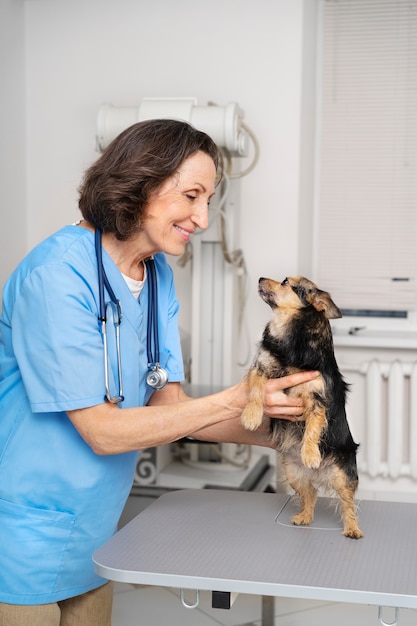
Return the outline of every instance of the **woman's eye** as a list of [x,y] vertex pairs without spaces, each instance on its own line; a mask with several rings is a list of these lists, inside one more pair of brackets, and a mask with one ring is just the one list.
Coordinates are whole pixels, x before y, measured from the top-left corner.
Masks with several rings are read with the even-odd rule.
[[190,194],[186,194],[186,196],[189,200],[193,201],[195,200],[197,196]]
[[282,285],[284,286],[289,284],[288,282],[288,278],[286,278],[281,282],[281,286]]

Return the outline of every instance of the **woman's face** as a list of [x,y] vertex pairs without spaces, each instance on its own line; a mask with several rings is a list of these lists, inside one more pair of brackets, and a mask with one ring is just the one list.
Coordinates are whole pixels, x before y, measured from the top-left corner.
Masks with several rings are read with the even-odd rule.
[[139,236],[141,248],[151,254],[161,251],[171,255],[177,256],[182,254],[185,246],[196,229],[205,229],[208,225],[208,209],[210,198],[214,195],[215,189],[216,168],[210,156],[203,152],[198,151],[185,160],[174,175],[165,181],[162,185],[150,198],[146,208],[141,230]]

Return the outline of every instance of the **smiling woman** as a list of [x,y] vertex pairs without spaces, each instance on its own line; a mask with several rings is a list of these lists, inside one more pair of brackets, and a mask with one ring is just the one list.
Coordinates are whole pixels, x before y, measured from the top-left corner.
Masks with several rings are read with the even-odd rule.
[[[86,173],[80,188],[81,223],[64,227],[32,250],[11,275],[4,288],[0,330],[0,471],[8,473],[9,481],[0,481],[0,515],[3,523],[0,535],[0,623],[15,626],[25,623],[55,626],[66,623],[65,612],[77,615],[77,623],[93,626],[109,626],[111,617],[111,589],[93,570],[92,553],[114,533],[133,481],[139,450],[172,442],[188,435],[202,440],[270,446],[268,417],[256,432],[244,431],[239,419],[248,397],[244,382],[204,398],[188,399],[180,384],[184,377],[178,323],[178,306],[172,272],[164,253],[179,255],[196,229],[207,228],[208,204],[214,192],[220,154],[211,138],[182,121],[152,120],[135,124],[116,138]],[[315,377],[316,373],[303,373],[267,382],[264,391],[264,416],[296,419],[304,412],[300,402],[292,400],[283,390]],[[168,383],[160,389],[148,376],[155,352]],[[106,315],[117,332],[106,332]],[[148,272],[144,267],[152,254]],[[91,593],[103,586],[102,593]]]
[[[198,229],[205,229],[208,225],[208,210],[210,198],[214,195],[216,174],[216,169],[212,158],[203,151],[199,150],[183,161],[180,169],[168,178],[158,189],[151,193],[137,217],[137,227],[126,240],[120,240],[115,232],[103,231],[103,247],[124,275],[136,280],[143,280],[144,273],[143,264],[144,260],[160,252],[175,256],[181,255],[192,234]],[[85,219],[79,225],[94,232],[94,224]],[[96,228],[100,227],[100,222],[96,221]]]
[[[79,206],[83,217],[95,227],[100,228],[104,234],[111,231],[118,240],[125,241],[140,227],[146,205],[154,193],[159,191],[169,180],[178,176],[188,158],[200,151],[210,159],[215,172],[222,166],[221,154],[214,142],[206,134],[196,130],[188,124],[174,120],[159,119],[141,122],[128,128],[115,138],[97,161],[87,170],[80,188]],[[199,179],[189,181],[191,188],[183,190],[191,196],[195,195],[195,186]],[[208,182],[213,187],[214,180]]]

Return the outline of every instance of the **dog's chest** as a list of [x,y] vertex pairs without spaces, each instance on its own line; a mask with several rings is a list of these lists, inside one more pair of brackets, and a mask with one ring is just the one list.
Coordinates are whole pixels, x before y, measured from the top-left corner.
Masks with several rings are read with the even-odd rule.
[[256,360],[258,369],[262,371],[268,378],[278,378],[286,375],[287,369],[277,356],[267,348],[261,346],[259,349]]
[[304,422],[289,422],[285,420],[278,420],[271,420],[271,433],[273,440],[275,449],[281,453],[291,453],[296,458],[300,457],[300,452],[305,426]]
[[316,369],[322,370],[333,357],[333,344],[330,326],[327,320],[320,314],[307,314],[306,310],[301,310],[290,320],[283,324],[279,317],[275,317],[265,328],[258,352],[257,361],[264,373],[268,376],[283,376],[294,370]]

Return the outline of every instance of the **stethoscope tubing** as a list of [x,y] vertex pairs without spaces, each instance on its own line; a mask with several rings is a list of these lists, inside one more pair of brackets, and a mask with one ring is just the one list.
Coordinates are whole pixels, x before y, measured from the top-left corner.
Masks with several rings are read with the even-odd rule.
[[[105,385],[105,399],[114,404],[124,401],[123,388],[120,336],[120,325],[122,317],[121,303],[116,297],[105,272],[102,257],[102,231],[96,227],[95,232],[95,247],[97,263],[99,295],[99,319],[103,338]],[[158,327],[158,294],[157,277],[154,259],[151,257],[145,260],[148,276],[148,291],[149,297],[147,327],[147,351],[148,369],[147,384],[155,389],[162,389],[168,381],[168,375],[165,369],[160,366],[159,336]],[[117,396],[113,396],[110,391],[109,376],[109,364],[107,334],[107,306],[111,306],[116,338],[117,365],[119,384],[119,392]],[[110,297],[110,301],[106,306],[105,297],[105,287]]]
[[[116,297],[111,287],[104,269],[102,257],[102,234],[100,229],[95,229],[95,246],[97,261],[99,292],[99,319],[101,326],[103,341],[104,361],[105,383],[105,397],[111,404],[117,404],[124,401],[122,368],[120,342],[120,325],[122,317],[122,311],[120,302]],[[117,365],[119,385],[119,392],[117,396],[111,395],[109,380],[109,364],[107,334],[107,313],[104,292],[104,285],[109,294],[111,300],[113,321],[115,327],[116,341]]]
[[[146,266],[148,271],[149,291],[149,310],[147,324],[147,337],[150,339],[147,342],[147,349],[148,367],[152,367],[160,364],[159,343],[159,338],[157,314],[158,308],[158,295],[156,273],[155,264],[153,258],[146,259]],[[152,341],[153,343],[153,351],[151,345]]]

